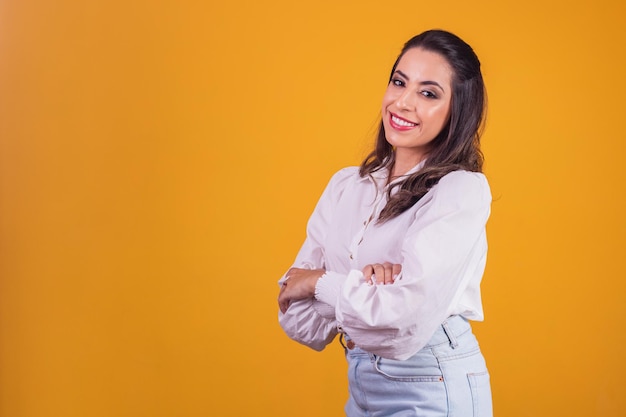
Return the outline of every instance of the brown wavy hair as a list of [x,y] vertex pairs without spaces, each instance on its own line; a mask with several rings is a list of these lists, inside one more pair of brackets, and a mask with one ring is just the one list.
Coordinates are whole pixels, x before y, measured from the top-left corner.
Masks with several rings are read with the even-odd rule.
[[[453,171],[462,170],[482,172],[483,155],[480,149],[480,138],[483,129],[486,110],[486,93],[479,60],[471,47],[456,35],[442,30],[430,30],[411,38],[404,46],[394,64],[390,74],[389,83],[401,58],[409,49],[418,48],[439,54],[446,59],[453,71],[452,90],[449,119],[441,131],[432,141],[423,166],[419,171],[388,188],[388,202],[381,212],[377,222],[382,223],[399,215],[415,204],[444,176]],[[364,177],[382,169],[387,169],[391,172],[395,162],[395,153],[393,147],[387,142],[382,121],[377,134],[375,148],[361,164],[359,174]]]

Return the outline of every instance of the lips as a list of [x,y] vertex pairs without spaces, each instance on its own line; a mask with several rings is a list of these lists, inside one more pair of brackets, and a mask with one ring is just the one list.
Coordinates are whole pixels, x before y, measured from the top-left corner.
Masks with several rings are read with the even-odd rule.
[[415,128],[418,124],[405,119],[400,117],[393,113],[390,113],[389,122],[392,127],[397,130],[404,131],[409,130]]

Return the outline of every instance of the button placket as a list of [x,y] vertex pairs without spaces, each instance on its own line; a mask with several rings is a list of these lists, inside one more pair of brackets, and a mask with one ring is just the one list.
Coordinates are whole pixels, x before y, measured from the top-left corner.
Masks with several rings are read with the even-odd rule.
[[379,208],[384,199],[382,192],[376,200],[372,206],[372,210],[368,218],[362,222],[363,226],[360,228],[359,232],[355,237],[351,243],[350,248],[350,252],[349,257],[351,261],[351,267],[354,268],[357,263],[357,257],[358,249],[360,245],[363,241],[365,233],[372,222],[376,217],[376,213],[379,213]]

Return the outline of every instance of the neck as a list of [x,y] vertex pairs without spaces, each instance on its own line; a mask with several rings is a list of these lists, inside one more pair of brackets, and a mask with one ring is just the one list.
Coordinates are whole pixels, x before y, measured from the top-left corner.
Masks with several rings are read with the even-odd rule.
[[390,181],[405,174],[423,160],[425,155],[423,154],[408,154],[405,152],[396,152],[394,164],[391,171]]

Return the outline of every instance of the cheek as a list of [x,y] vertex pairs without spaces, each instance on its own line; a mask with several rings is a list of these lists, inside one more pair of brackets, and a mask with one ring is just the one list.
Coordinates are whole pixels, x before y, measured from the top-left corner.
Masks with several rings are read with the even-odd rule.
[[437,124],[439,124],[442,126],[447,122],[449,111],[449,107],[448,105],[444,105],[439,107],[438,107],[433,111],[432,115],[432,119],[437,121]]
[[394,95],[388,90],[387,90],[384,95],[382,101],[382,106],[383,112],[390,104],[394,103],[395,99],[396,99]]

